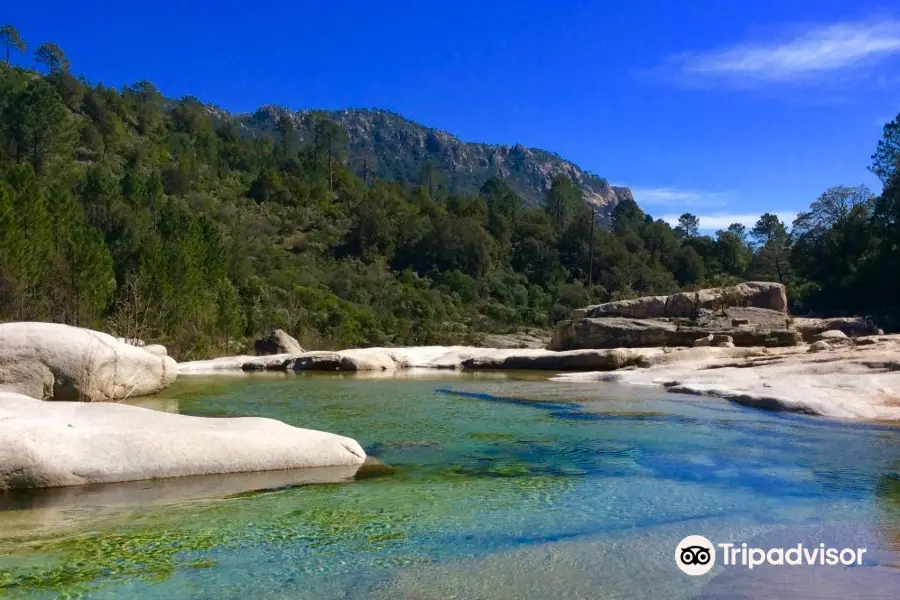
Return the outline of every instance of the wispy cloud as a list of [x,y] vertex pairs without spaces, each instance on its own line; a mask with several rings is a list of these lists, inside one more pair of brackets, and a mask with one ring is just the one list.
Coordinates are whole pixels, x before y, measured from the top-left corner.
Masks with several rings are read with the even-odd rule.
[[657,207],[668,207],[676,206],[686,209],[704,207],[725,206],[729,194],[722,192],[715,192],[669,187],[638,187],[630,187],[636,202],[642,206]]
[[670,57],[653,72],[686,84],[732,84],[742,86],[766,84],[799,84],[832,81],[843,76],[851,76],[861,69],[881,62],[900,53],[900,21],[890,19],[875,21],[849,22],[810,26],[778,39],[750,42],[703,52],[687,52]]
[[[722,229],[726,229],[731,223],[741,223],[749,228],[753,227],[760,217],[760,214],[741,213],[712,213],[697,215],[700,221],[700,230],[710,232]],[[793,212],[775,212],[774,214],[790,228],[791,224],[796,217],[797,213]],[[681,214],[665,214],[659,217],[674,226],[678,224],[678,219]]]

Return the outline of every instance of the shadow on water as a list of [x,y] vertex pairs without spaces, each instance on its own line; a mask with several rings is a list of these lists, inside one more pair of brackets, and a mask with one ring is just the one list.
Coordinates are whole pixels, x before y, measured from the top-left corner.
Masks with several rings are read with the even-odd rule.
[[[659,432],[659,436],[640,436],[638,427],[628,429],[627,443],[599,440],[608,428],[592,430],[583,437],[542,443],[515,441],[493,446],[466,462],[465,472],[490,476],[507,476],[495,473],[493,461],[514,460],[528,467],[518,469],[524,474],[539,473],[560,476],[624,477],[648,476],[676,482],[747,489],[769,497],[862,499],[871,495],[880,484],[878,472],[863,474],[851,464],[849,455],[839,455],[833,460],[803,455],[801,444],[834,444],[838,434],[848,444],[859,444],[861,449],[872,444],[871,432],[886,432],[884,449],[888,454],[900,447],[900,429],[888,425],[830,420],[811,416],[768,412],[740,405],[707,403],[678,399],[678,404],[692,408],[691,414],[626,410],[604,411],[578,403],[527,399],[443,388],[437,393],[470,399],[527,407],[544,412],[554,419],[619,427],[633,425]],[[673,426],[681,429],[677,435],[672,432]]]

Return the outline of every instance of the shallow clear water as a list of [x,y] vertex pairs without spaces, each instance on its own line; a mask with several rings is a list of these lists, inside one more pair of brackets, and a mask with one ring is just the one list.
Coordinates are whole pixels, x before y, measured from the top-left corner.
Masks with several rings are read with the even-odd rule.
[[[636,391],[607,385],[551,383],[541,376],[443,376],[418,379],[366,379],[334,376],[184,378],[149,406],[206,416],[257,415],[351,436],[396,472],[342,483],[286,487],[193,500],[52,502],[25,497],[0,515],[0,597],[177,598],[463,598],[896,597],[900,596],[900,430],[765,413],[708,399]],[[708,576],[691,578],[676,570],[674,545],[688,534],[764,547],[825,544],[868,548],[862,567],[715,568]]]

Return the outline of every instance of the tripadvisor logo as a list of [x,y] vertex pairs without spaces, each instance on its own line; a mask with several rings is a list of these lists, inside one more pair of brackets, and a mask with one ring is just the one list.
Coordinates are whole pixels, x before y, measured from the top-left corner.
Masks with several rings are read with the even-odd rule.
[[716,545],[703,536],[692,535],[685,538],[676,546],[675,561],[681,571],[692,576],[706,575],[715,565],[717,556],[716,547],[720,552],[721,564],[726,567],[738,566],[750,569],[763,565],[780,566],[857,566],[861,565],[867,548],[842,548],[826,547],[825,543],[809,546],[801,544],[787,548],[772,548],[766,549],[748,546],[748,544],[720,543]]
[[676,548],[675,557],[676,563],[683,572],[692,576],[700,576],[709,572],[715,564],[716,560],[715,548],[711,541],[702,536],[692,535],[683,539]]

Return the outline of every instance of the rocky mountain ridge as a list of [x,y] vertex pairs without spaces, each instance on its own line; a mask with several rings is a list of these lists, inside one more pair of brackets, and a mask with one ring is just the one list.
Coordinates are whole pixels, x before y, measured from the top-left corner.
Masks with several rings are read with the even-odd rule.
[[[428,164],[439,172],[447,191],[474,194],[489,177],[499,176],[531,206],[539,205],[553,178],[561,173],[568,176],[582,189],[586,202],[597,209],[598,218],[605,219],[619,202],[633,197],[629,188],[610,185],[606,179],[583,169],[554,153],[521,145],[509,146],[466,142],[444,131],[421,125],[390,111],[375,109],[344,109],[324,113],[343,126],[349,137],[347,161],[356,170],[362,173],[364,166],[381,179],[416,182]],[[283,114],[293,122],[299,141],[307,141],[311,136],[306,117],[313,111],[293,111],[269,105],[253,113],[233,114],[211,107],[209,112],[218,119],[230,119],[246,134],[274,133]]]

